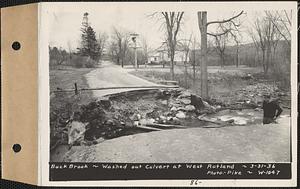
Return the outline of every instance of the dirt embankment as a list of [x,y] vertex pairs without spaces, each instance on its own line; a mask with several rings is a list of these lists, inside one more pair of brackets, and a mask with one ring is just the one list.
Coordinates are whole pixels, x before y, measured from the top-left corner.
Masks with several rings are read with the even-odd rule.
[[[145,90],[131,91],[107,96],[86,105],[82,105],[78,107],[76,112],[70,112],[71,109],[60,109],[60,112],[53,112],[51,118],[51,126],[55,128],[62,128],[52,130],[51,136],[61,136],[60,138],[54,137],[51,138],[52,149],[56,147],[57,143],[62,144],[66,144],[70,143],[70,137],[72,137],[72,145],[91,145],[97,143],[103,139],[108,139],[130,134],[148,131],[152,129],[142,126],[151,126],[155,131],[166,127],[170,128],[182,125],[194,125],[187,120],[195,119],[201,114],[214,112],[216,108],[210,105],[199,97],[188,92],[182,89],[164,90],[153,89],[151,90]],[[77,123],[82,123],[81,127],[84,127],[84,133],[80,129],[74,134],[70,133],[73,127],[80,127]],[[79,136],[78,133],[82,133],[84,136]],[[74,114],[77,118],[75,120]]]

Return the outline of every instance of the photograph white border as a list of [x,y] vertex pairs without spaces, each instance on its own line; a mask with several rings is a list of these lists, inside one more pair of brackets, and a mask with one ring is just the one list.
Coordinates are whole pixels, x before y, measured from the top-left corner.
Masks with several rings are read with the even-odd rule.
[[69,6],[73,8],[80,6],[99,6],[100,4],[104,6],[130,6],[131,9],[138,8],[143,8],[148,11],[151,10],[168,10],[179,11],[191,10],[195,11],[204,10],[208,11],[213,10],[217,7],[223,10],[274,10],[293,9],[292,27],[293,26],[292,32],[291,63],[291,94],[292,98],[291,103],[291,120],[292,129],[291,135],[292,147],[292,180],[257,179],[245,180],[236,179],[228,180],[220,180],[216,179],[205,180],[199,179],[199,185],[194,185],[195,187],[200,186],[212,187],[225,186],[267,186],[271,187],[296,186],[297,182],[297,95],[297,90],[298,86],[297,79],[297,31],[297,2],[278,1],[274,2],[137,2],[99,2],[95,3],[89,2],[65,2],[39,3],[39,91],[39,121],[39,165],[39,185],[48,186],[190,186],[190,180],[136,180],[120,181],[116,180],[108,181],[69,181],[65,182],[49,181],[49,147],[50,136],[49,117],[49,59],[48,48],[49,32],[48,13],[54,6]]

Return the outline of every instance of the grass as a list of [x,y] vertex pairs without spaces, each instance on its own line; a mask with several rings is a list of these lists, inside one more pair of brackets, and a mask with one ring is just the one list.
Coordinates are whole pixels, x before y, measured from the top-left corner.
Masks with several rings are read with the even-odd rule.
[[[251,73],[251,75],[255,76],[260,73],[259,68],[248,68],[244,66],[237,68],[232,66],[230,67],[226,67],[221,69],[220,67],[209,67],[208,73],[209,99],[215,99],[219,102],[230,104],[234,103],[241,98],[247,99],[247,96],[241,95],[240,91],[250,85],[255,85],[259,83],[264,83],[269,81],[273,81],[274,79],[265,77],[261,78],[254,79],[242,79],[246,74]],[[200,71],[197,69],[195,82],[193,82],[193,75],[191,70],[188,70],[187,76],[181,71],[177,68],[175,71],[175,79],[181,87],[188,89],[197,94],[201,96],[200,75]],[[155,83],[161,80],[171,80],[171,74],[165,70],[153,69],[148,68],[146,69],[140,69],[136,71],[131,71],[132,74]],[[256,97],[258,91],[251,91]]]
[[77,83],[78,89],[83,88],[88,88],[88,85],[84,75],[93,69],[87,68],[79,68],[65,67],[62,69],[51,69],[49,75],[50,73],[50,130],[51,136],[50,142],[52,146],[59,141],[66,142],[66,136],[63,131],[65,129],[66,123],[70,118],[73,113],[79,110],[80,106],[84,104],[87,104],[93,100],[92,91],[84,91],[79,94],[75,95],[75,92],[64,92],[54,93],[53,91],[60,89],[64,90],[65,89],[74,89],[74,83]]
[[[226,94],[230,93],[233,89],[235,89],[241,88],[247,85],[248,83],[241,80],[239,75],[227,74],[223,72],[219,73],[209,73],[209,79],[210,95],[214,96],[218,96],[221,92],[222,94]],[[195,85],[193,85],[193,80],[192,73],[190,72],[189,71],[186,77],[184,73],[178,72],[180,73],[175,73],[175,79],[181,87],[192,90],[193,91],[199,94],[200,94],[200,74],[197,72],[196,74]],[[160,80],[171,80],[171,76],[169,72],[167,72],[156,70],[147,71],[143,70],[137,70],[139,71],[135,71],[129,72],[132,74],[142,78],[153,82],[157,82]]]

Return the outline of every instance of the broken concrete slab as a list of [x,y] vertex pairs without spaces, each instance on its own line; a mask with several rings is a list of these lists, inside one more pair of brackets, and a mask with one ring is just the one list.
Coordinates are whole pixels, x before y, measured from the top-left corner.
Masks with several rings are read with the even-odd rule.
[[248,120],[250,120],[244,117],[234,116],[223,115],[223,116],[218,117],[218,119],[222,121],[227,122],[231,120],[235,120],[232,122],[237,125],[246,125]]
[[187,105],[191,104],[191,100],[186,98],[182,98],[177,100],[186,105]]
[[80,142],[84,140],[84,136],[86,129],[86,127],[87,123],[84,123],[76,121],[72,121],[68,126],[69,127],[68,134],[68,144],[71,145],[80,144]]
[[181,119],[185,119],[186,117],[185,113],[181,111],[179,111],[176,115],[177,118]]
[[187,111],[192,111],[196,110],[195,106],[191,105],[186,105],[188,106],[185,106],[184,110]]

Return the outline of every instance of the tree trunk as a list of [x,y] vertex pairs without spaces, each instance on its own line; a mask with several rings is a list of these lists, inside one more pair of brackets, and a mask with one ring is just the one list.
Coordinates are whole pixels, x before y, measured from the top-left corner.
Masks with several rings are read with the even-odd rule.
[[239,47],[237,43],[236,56],[236,67],[239,67]]
[[223,68],[225,64],[225,60],[224,55],[225,57],[224,53],[221,53],[221,68]]
[[196,54],[195,50],[195,46],[194,48],[193,57],[194,55],[193,62],[193,87],[195,87],[196,75],[196,59],[195,52]]
[[171,50],[171,57],[170,58],[171,62],[169,63],[171,63],[170,67],[171,79],[174,80],[175,79],[174,74],[174,50]]
[[187,74],[188,76],[187,69],[187,61],[184,61],[185,73],[184,71],[185,83],[185,88],[188,88],[188,81]]
[[265,50],[263,50],[262,53],[262,62],[264,74],[268,73],[267,72],[266,69],[266,65],[265,54]]
[[207,65],[207,24],[207,12],[205,11],[201,11],[199,12],[198,13],[198,23],[200,31],[201,39],[201,62],[200,66],[201,70],[201,96],[205,99],[209,98],[208,97],[208,84]]
[[267,52],[266,57],[266,74],[267,74],[269,69],[270,63],[270,62],[271,48],[269,47],[268,46],[267,50],[266,54]]

